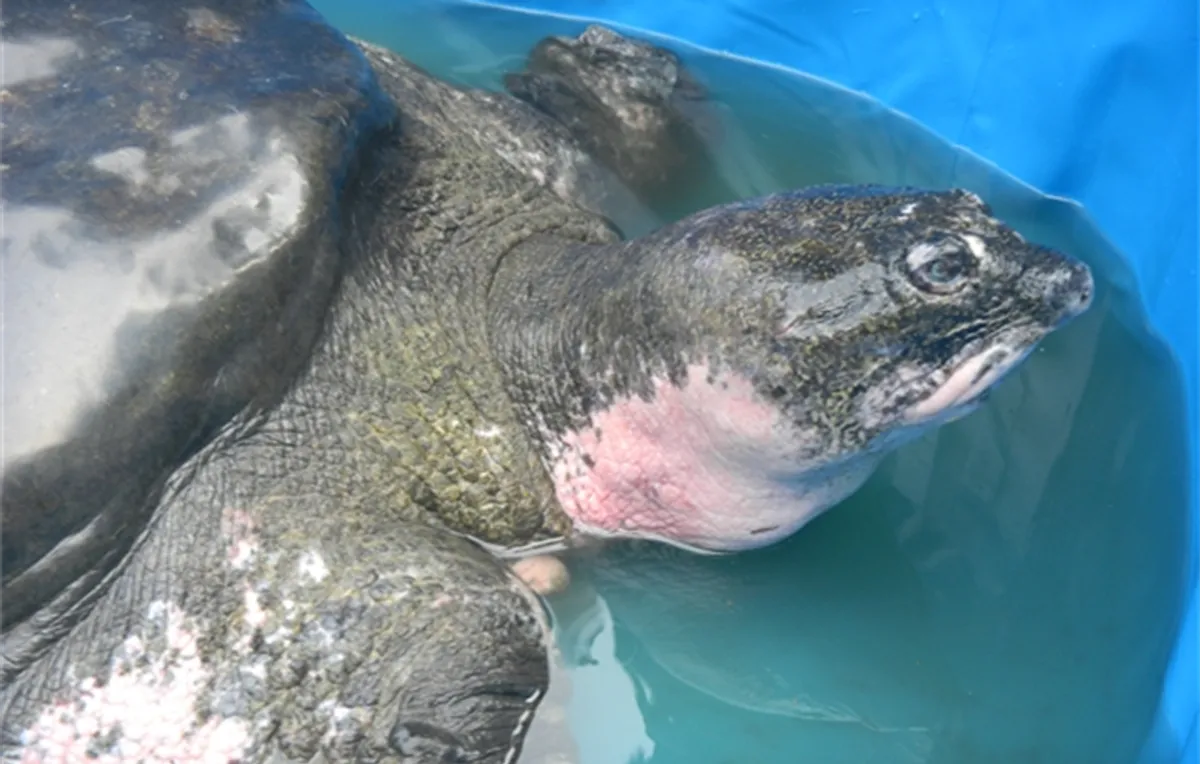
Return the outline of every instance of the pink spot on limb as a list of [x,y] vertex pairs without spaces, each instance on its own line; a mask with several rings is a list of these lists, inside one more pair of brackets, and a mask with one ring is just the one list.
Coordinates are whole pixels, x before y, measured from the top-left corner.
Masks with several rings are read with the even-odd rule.
[[236,570],[243,570],[247,568],[259,548],[254,521],[248,513],[240,509],[227,507],[221,512],[220,523],[221,533],[227,544],[227,558],[231,566]]
[[758,395],[749,379],[727,372],[710,381],[707,364],[691,364],[684,385],[677,387],[666,379],[658,379],[653,401],[627,396],[592,417],[591,427],[564,436],[550,465],[559,502],[581,531],[598,535],[653,538],[688,547],[716,551],[731,551],[764,546],[786,537],[862,485],[876,461],[864,458],[833,473],[807,472],[800,456],[807,450],[804,436],[777,406]]
[[243,720],[213,716],[201,725],[197,717],[197,700],[211,676],[199,657],[195,630],[186,615],[172,604],[153,603],[149,618],[164,627],[165,650],[148,649],[146,639],[130,635],[114,653],[109,677],[102,684],[94,677],[84,678],[54,704],[47,706],[22,736],[21,764],[74,764],[78,762],[164,764],[226,764],[243,761],[250,730]]
[[543,596],[558,594],[566,590],[570,581],[570,574],[564,563],[553,555],[538,555],[521,559],[512,564],[511,568],[514,574],[534,592]]

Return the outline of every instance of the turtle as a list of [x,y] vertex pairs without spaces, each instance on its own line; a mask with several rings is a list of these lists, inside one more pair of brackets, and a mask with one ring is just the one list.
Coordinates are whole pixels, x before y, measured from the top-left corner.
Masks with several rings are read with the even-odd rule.
[[547,684],[551,633],[528,561],[613,538],[647,539],[699,554],[729,554],[782,540],[859,488],[882,457],[911,438],[970,412],[1042,339],[1088,309],[1094,281],[1086,263],[1026,240],[967,190],[825,185],[730,201],[630,235],[692,167],[707,95],[676,53],[600,26],[543,40],[500,90],[469,88],[435,77],[395,52],[338,31],[302,0],[213,0],[193,6],[138,0],[9,0],[3,25],[4,407],[0,748],[17,761],[514,762]]

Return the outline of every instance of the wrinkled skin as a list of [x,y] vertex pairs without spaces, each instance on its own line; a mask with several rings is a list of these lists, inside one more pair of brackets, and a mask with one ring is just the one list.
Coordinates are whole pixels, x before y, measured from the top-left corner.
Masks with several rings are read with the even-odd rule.
[[[577,526],[594,535],[654,538],[698,551],[725,552],[761,546],[785,537],[862,485],[884,454],[924,431],[974,411],[990,388],[1029,354],[1038,340],[1088,307],[1093,289],[1089,269],[1021,239],[972,194],[879,188],[821,188],[780,194],[703,211],[598,257],[590,250],[537,239],[507,255],[495,277],[490,298],[494,339],[512,398],[531,427],[555,482],[556,495]],[[552,375],[527,362],[540,354],[551,359]]]
[[[229,375],[203,366],[163,383],[166,403],[220,388],[222,406],[187,407],[187,442],[157,441],[153,470],[98,506],[86,490],[69,506],[36,478],[37,454],[5,467],[5,596],[21,608],[4,620],[5,685],[0,700],[5,745],[31,758],[79,755],[183,761],[201,752],[242,761],[512,761],[547,682],[545,627],[537,602],[498,557],[608,534],[652,538],[707,552],[770,544],[855,489],[882,453],[915,432],[964,413],[1044,335],[1087,306],[1091,285],[1087,268],[1019,240],[969,194],[887,189],[793,193],[712,209],[629,243],[596,210],[628,198],[612,180],[620,178],[643,194],[671,174],[652,157],[669,156],[676,95],[693,100],[696,91],[667,53],[591,30],[566,65],[534,54],[529,77],[509,81],[519,99],[454,89],[379,48],[360,43],[371,71],[348,90],[329,122],[280,120],[281,129],[317,129],[315,143],[326,152],[350,144],[350,159],[310,165],[334,168],[306,198],[313,234],[292,238],[326,258],[306,297],[256,319],[278,355]],[[236,7],[218,3],[199,15],[124,0],[76,21],[85,29],[151,18],[167,33],[183,23],[189,45],[265,44]],[[153,405],[109,446],[110,457],[128,456],[136,434],[178,430]],[[229,319],[200,326],[179,348],[227,358],[218,327],[248,328]],[[693,478],[728,479],[747,490],[719,508],[688,490]],[[574,99],[541,99],[529,90],[549,69]],[[258,296],[264,286],[240,276],[229,282]],[[359,126],[354,135],[320,132],[336,124]],[[706,439],[681,438],[680,427],[706,432]],[[32,153],[20,172],[47,167]],[[288,296],[300,281],[274,282]],[[178,357],[154,371],[175,373]]]

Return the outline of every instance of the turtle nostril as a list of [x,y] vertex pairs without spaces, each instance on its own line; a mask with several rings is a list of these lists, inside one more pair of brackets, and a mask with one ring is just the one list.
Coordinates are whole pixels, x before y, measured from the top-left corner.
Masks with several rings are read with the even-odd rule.
[[1087,310],[1091,303],[1095,289],[1093,277],[1089,268],[1082,264],[1074,269],[1067,286],[1068,292],[1064,306],[1069,314],[1074,315],[1080,314]]

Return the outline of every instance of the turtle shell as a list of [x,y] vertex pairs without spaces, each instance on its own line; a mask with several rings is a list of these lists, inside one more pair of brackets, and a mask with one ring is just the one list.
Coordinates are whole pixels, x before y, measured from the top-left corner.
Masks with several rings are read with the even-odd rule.
[[352,202],[339,194],[375,136],[392,124],[394,110],[360,51],[304,3],[284,0],[219,0],[193,5],[144,0],[8,0],[3,24],[2,243],[3,447],[0,451],[4,664],[20,663],[12,630],[36,613],[39,624],[73,613],[117,566],[146,528],[173,474],[215,438],[273,405],[304,367],[323,325],[347,252],[341,233]]

